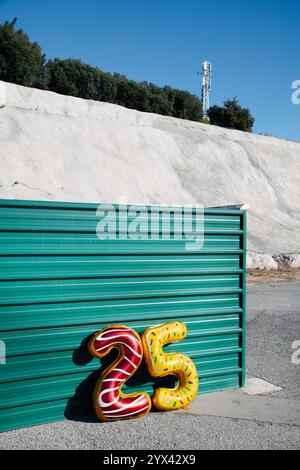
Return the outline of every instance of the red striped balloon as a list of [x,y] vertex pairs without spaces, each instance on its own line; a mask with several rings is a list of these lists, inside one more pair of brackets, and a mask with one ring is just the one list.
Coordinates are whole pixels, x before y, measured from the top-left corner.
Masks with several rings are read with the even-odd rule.
[[105,328],[95,334],[89,344],[89,351],[92,356],[99,358],[106,356],[113,348],[119,349],[119,357],[109,368],[105,370],[95,386],[93,397],[95,410],[98,417],[105,421],[134,418],[142,416],[148,413],[151,407],[151,401],[148,393],[136,393],[128,395],[124,395],[121,391],[122,386],[134,373],[138,368],[142,360],[143,354],[143,350],[141,340],[139,336],[136,332],[125,326],[119,325],[114,325]]

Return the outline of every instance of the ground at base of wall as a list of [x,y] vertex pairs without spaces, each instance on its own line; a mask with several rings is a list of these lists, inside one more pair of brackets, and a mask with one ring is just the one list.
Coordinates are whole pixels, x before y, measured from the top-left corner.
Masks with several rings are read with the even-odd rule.
[[292,268],[284,266],[285,267],[279,266],[278,270],[255,269],[247,269],[247,283],[268,283],[289,282],[300,281],[300,268]]

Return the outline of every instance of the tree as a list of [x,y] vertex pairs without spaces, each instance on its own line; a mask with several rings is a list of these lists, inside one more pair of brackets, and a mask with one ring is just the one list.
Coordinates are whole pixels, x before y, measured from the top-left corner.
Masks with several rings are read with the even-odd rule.
[[150,84],[147,84],[149,104],[149,111],[153,113],[165,115],[173,115],[173,105],[169,100],[169,96],[165,89],[166,88],[161,88],[151,82]]
[[47,74],[48,88],[52,91],[62,94],[89,99],[95,100],[99,99],[99,91],[101,80],[101,71],[97,68],[83,63],[79,60],[75,59],[57,59],[51,60],[47,63]]
[[175,90],[174,108],[173,115],[175,117],[192,120],[193,121],[200,121],[203,117],[202,106],[201,102],[198,97],[195,96],[188,92],[181,90]]
[[45,88],[45,57],[41,50],[41,48],[37,42],[31,42],[27,34],[22,29],[16,30],[15,26],[17,18],[10,22],[6,21],[4,24],[0,24],[0,80],[14,83],[30,87]]
[[114,78],[112,74],[104,72],[100,72],[100,83],[98,84],[97,95],[97,100],[112,103],[116,103],[117,91],[117,82],[115,78]]
[[208,110],[208,114],[211,124],[231,129],[235,129],[248,132],[251,132],[255,121],[249,109],[241,107],[237,98],[232,99],[224,101],[224,107],[213,106]]

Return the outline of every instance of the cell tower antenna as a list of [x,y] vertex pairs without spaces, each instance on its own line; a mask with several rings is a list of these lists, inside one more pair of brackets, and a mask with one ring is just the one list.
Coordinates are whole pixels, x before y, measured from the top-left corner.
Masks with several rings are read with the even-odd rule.
[[204,61],[202,64],[202,70],[201,74],[202,80],[202,90],[201,94],[203,110],[203,117],[207,119],[208,119],[208,115],[207,113],[210,106],[210,97],[211,85],[212,69],[212,65],[213,64],[208,61]]

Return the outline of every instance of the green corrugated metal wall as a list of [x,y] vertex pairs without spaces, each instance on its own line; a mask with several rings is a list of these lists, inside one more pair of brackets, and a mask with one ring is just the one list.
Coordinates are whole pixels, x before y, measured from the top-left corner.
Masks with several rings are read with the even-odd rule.
[[[86,348],[90,334],[112,323],[126,324],[140,332],[149,326],[177,319],[186,322],[189,334],[185,341],[168,346],[166,350],[186,353],[195,361],[199,375],[200,393],[242,386],[245,379],[245,284],[246,216],[244,211],[211,209],[205,211],[205,242],[202,251],[186,251],[185,242],[172,239],[142,241],[122,240],[100,240],[96,237],[97,205],[0,200],[0,340],[6,343],[7,365],[0,365],[0,431],[68,418],[85,420],[92,413],[91,392],[100,372],[113,360],[114,352],[101,363],[88,355]],[[141,367],[123,390],[153,392],[154,382]],[[173,384],[168,378],[154,383]]]

